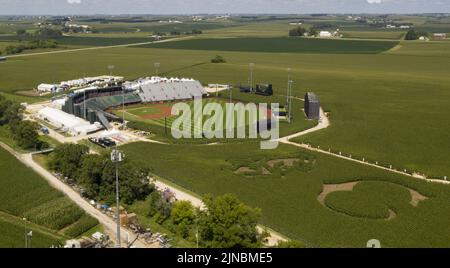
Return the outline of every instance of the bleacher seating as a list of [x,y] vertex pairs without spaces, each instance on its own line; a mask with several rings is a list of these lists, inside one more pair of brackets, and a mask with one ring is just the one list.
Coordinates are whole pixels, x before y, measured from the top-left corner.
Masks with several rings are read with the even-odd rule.
[[206,90],[203,87],[198,81],[172,81],[168,82],[164,81],[165,82],[149,83],[145,83],[140,86],[138,95],[142,100],[144,102],[155,102],[177,100],[184,100],[191,99],[194,97],[200,97],[207,94]]

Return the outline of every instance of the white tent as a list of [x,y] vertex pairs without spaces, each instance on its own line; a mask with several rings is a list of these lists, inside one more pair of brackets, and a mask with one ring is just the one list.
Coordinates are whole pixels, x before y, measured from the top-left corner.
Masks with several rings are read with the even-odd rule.
[[41,109],[38,113],[41,119],[47,120],[52,124],[57,127],[63,128],[73,135],[83,135],[94,132],[102,128],[102,127],[99,123],[91,124],[87,121],[83,119],[54,108],[48,107],[44,107],[46,108]]

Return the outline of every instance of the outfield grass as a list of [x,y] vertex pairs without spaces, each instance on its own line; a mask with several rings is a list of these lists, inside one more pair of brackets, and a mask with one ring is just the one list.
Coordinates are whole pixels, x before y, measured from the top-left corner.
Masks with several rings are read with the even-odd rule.
[[[0,212],[20,218],[25,218],[29,221],[50,230],[55,233],[69,227],[75,229],[77,225],[85,226],[86,222],[80,222],[80,219],[87,218],[93,219],[89,222],[94,225],[99,224],[95,220],[88,216],[67,197],[55,189],[48,185],[46,181],[41,178],[31,170],[3,149],[0,149],[0,169],[2,172],[0,175]],[[16,245],[16,241],[8,241],[18,235],[12,231],[11,235],[6,237],[0,244],[9,245]],[[49,239],[42,236],[42,241],[37,243],[36,246],[51,246],[50,241],[54,244],[54,239]],[[77,232],[71,231],[66,237],[78,236]],[[77,230],[83,231],[86,228],[78,227]],[[63,238],[63,235],[58,236]]]
[[[309,246],[322,247],[365,247],[368,239],[378,238],[384,247],[449,247],[449,218],[444,216],[450,208],[450,191],[447,186],[430,184],[414,179],[395,175],[369,167],[324,155],[303,151],[291,146],[282,145],[276,150],[261,151],[258,144],[248,143],[211,146],[171,146],[145,143],[134,143],[123,147],[128,157],[134,161],[138,161],[150,167],[154,173],[200,195],[210,193],[215,194],[234,193],[247,204],[261,208],[263,214],[262,223],[294,239],[300,240]],[[354,196],[354,202],[367,203],[366,195],[377,196],[382,200],[368,199],[397,208],[397,217],[390,221],[353,217],[332,210],[320,204],[317,199],[324,183],[340,183],[353,180],[372,181],[363,183],[365,195]],[[310,167],[305,169],[300,167],[284,168],[277,166],[270,172],[279,172],[277,176],[260,174],[248,177],[234,172],[238,166],[248,166],[258,161],[264,166],[267,160],[292,158],[309,159]],[[402,189],[401,184],[416,190],[430,199],[420,202],[418,207],[411,206],[402,194],[398,195],[395,189]],[[387,187],[383,181],[395,183],[397,188]]]
[[306,38],[227,38],[225,39],[194,39],[145,45],[142,47],[174,49],[201,50],[224,51],[253,52],[280,53],[310,53],[333,54],[376,54],[388,50],[398,44],[396,42],[388,41],[380,41],[376,42],[370,41],[334,40]]
[[[167,120],[163,117],[155,119],[149,119],[143,118],[147,115],[159,114],[161,110],[153,108],[151,104],[145,104],[143,105],[131,106],[126,109],[125,119],[129,121],[139,123],[133,126],[139,129],[151,132],[159,136],[153,139],[164,141],[175,142],[173,139],[166,139],[165,125],[167,122],[168,135],[171,135],[171,127],[175,120],[181,116],[168,116]],[[295,133],[312,127],[317,124],[317,120],[307,120],[302,109],[304,102],[296,99],[292,101],[293,106],[292,123],[289,123],[285,120],[280,120],[279,125],[280,137]],[[274,97],[265,97],[252,94],[241,93],[237,90],[233,90],[233,102],[239,102],[244,104],[251,103],[264,103],[268,101],[285,105],[285,98],[280,96]],[[202,99],[203,107],[210,103],[220,103],[224,112],[223,126],[225,138],[226,134],[226,103],[229,103],[228,93],[221,93],[219,98],[212,98]],[[195,131],[201,131],[194,121],[194,101],[185,102],[189,105],[193,114],[191,119],[192,133]],[[117,108],[112,112],[119,116],[123,115],[121,108]],[[215,139],[210,142],[231,142],[233,141],[222,139]],[[211,117],[209,116],[203,116],[203,124]],[[190,142],[201,143],[205,141],[190,140]],[[248,115],[246,115],[246,126],[248,126]],[[190,143],[183,140],[176,143]],[[245,131],[248,139],[248,127]],[[177,102],[171,104],[167,104],[169,107]],[[235,122],[237,122],[237,117],[235,114]],[[209,111],[205,109],[204,113]],[[245,140],[239,140],[240,143]],[[198,115],[201,111],[197,111]]]

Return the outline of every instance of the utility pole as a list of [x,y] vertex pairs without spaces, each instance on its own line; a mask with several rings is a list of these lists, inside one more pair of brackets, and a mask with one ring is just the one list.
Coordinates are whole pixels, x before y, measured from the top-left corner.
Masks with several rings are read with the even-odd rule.
[[115,67],[114,65],[108,65],[108,68],[110,73],[110,77],[112,77],[112,72]]
[[121,248],[120,226],[120,208],[119,187],[119,179],[118,166],[120,162],[122,162],[125,156],[121,151],[117,150],[117,145],[116,147],[111,153],[111,159],[114,164],[115,162],[116,182],[116,211],[117,231],[117,239],[116,246],[117,248]]
[[293,122],[292,121],[291,113],[292,111],[292,86],[293,82],[291,79],[289,82],[289,108],[288,106],[289,112],[289,123]]
[[124,131],[126,127],[125,118],[125,89],[122,85],[123,104],[122,102],[122,104],[123,108],[122,106],[123,110],[122,108],[123,122],[122,122],[123,124],[123,129]]
[[250,88],[253,93],[253,73],[254,65],[255,65],[254,63],[250,63],[249,65],[250,75]]
[[289,91],[291,76],[291,68],[289,68],[287,69],[288,75],[287,91],[286,94],[286,106],[290,105],[289,104]]
[[159,62],[155,62],[154,64],[155,70],[155,76],[158,77],[159,73],[160,62],[159,64]]
[[84,119],[86,119],[86,89],[83,90],[84,96],[84,105],[83,103],[84,109]]
[[28,238],[27,234],[26,223],[27,219],[25,218],[23,218],[24,224],[24,232],[25,244],[25,248],[28,248]]

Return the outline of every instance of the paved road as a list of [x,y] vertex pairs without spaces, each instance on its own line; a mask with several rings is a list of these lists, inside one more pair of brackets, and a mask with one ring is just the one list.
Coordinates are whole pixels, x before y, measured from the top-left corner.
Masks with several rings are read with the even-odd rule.
[[127,47],[139,46],[158,43],[168,42],[175,41],[192,38],[193,37],[178,37],[180,38],[175,38],[158,41],[154,41],[135,43],[124,44],[118,45],[102,46],[90,47],[74,49],[58,50],[54,51],[40,52],[34,53],[18,54],[6,56],[6,58],[16,58],[33,56],[46,55],[65,53],[95,50],[114,48]]
[[[20,154],[16,152],[6,144],[0,142],[0,146],[12,154],[20,161],[27,166],[43,177],[52,186],[62,192],[66,195],[74,202],[79,206],[87,213],[98,220],[105,228],[109,230],[108,233],[115,233],[117,226],[115,221],[95,208],[85,200],[75,191],[70,187],[61,181],[52,174],[35,162],[32,157],[31,153],[24,154]],[[122,227],[121,232],[122,245],[126,245],[127,238],[132,242],[136,237],[133,233],[126,229]],[[137,240],[134,244],[135,247],[140,248],[147,248],[151,247],[155,248],[160,247],[156,244],[150,245],[145,244],[141,241]],[[115,236],[110,238],[114,240]]]

